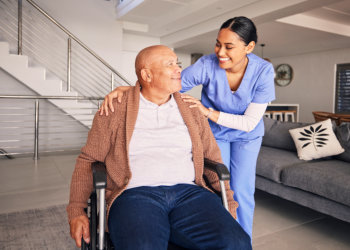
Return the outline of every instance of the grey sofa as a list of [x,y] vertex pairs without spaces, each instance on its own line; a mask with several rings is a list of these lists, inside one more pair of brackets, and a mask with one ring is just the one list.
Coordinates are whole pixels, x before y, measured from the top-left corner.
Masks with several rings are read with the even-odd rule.
[[323,213],[345,221],[350,222],[350,122],[343,123],[338,126],[334,125],[334,131],[345,152],[339,155],[310,161],[305,161],[298,158],[295,146],[292,138],[289,133],[289,129],[302,127],[310,124],[306,123],[280,122],[265,117],[265,135],[263,139],[262,146],[257,162],[256,177],[256,188]]

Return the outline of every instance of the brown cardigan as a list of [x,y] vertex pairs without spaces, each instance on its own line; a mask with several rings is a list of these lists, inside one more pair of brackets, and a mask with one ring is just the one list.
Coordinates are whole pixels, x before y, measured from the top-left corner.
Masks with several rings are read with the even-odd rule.
[[[87,205],[87,201],[93,188],[92,178],[91,163],[96,161],[100,161],[106,163],[107,175],[107,186],[106,190],[107,212],[108,217],[110,207],[113,202],[126,188],[129,182],[132,177],[129,165],[128,150],[129,145],[136,121],[139,108],[140,88],[138,84],[123,95],[122,103],[114,102],[114,106],[115,112],[107,116],[100,116],[97,112],[94,118],[91,130],[89,132],[86,145],[82,148],[81,153],[77,159],[71,182],[70,191],[70,199],[67,208],[69,222],[73,218],[85,214],[84,209]],[[183,102],[179,93],[174,93],[174,97],[176,101],[184,121],[188,129],[192,142],[192,149],[195,172],[195,183],[198,185],[208,189],[203,178],[203,157],[208,158],[214,161],[222,162],[220,152],[210,128],[207,119],[196,109],[190,109],[187,103]],[[236,219],[236,210],[238,203],[233,200],[233,192],[230,190],[228,181],[225,184],[230,213]],[[211,171],[205,170],[205,174],[214,189],[220,190],[218,176]]]

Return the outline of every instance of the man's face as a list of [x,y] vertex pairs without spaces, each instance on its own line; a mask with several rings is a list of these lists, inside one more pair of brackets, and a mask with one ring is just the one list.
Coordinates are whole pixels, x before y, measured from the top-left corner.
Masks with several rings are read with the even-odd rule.
[[176,54],[170,49],[166,47],[162,47],[154,51],[150,59],[151,60],[150,65],[150,70],[152,74],[152,82],[150,87],[154,89],[163,94],[171,94],[180,90],[181,88],[181,69],[178,65],[177,58]]

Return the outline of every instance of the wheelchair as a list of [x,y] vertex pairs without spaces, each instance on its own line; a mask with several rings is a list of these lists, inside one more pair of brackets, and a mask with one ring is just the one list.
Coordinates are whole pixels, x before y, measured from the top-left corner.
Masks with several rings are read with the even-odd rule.
[[[92,164],[93,180],[93,190],[90,196],[86,210],[89,219],[90,231],[90,242],[88,245],[82,237],[82,241],[81,250],[115,250],[114,246],[109,238],[109,234],[105,231],[106,225],[106,213],[105,190],[107,185],[106,176],[106,168],[103,162],[95,162]],[[220,196],[221,196],[224,207],[228,210],[228,205],[224,183],[225,180],[230,180],[230,173],[224,164],[218,163],[205,158],[204,161],[204,167],[209,170],[214,172],[218,175],[221,191],[220,193],[215,193]],[[170,242],[168,244],[168,250],[176,250],[185,249]],[[208,184],[206,178],[204,178],[207,183]]]

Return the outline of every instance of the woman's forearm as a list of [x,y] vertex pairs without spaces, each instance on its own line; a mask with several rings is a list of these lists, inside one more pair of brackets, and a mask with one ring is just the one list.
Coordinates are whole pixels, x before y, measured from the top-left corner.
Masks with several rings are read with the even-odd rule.
[[[262,104],[254,103],[250,103],[248,107],[243,115],[235,115],[227,113],[215,111],[212,116],[211,114],[209,118],[215,122],[223,126],[248,132],[252,131],[257,125],[261,119],[265,112],[267,105],[267,103]],[[219,115],[218,115],[214,113],[219,113]]]

